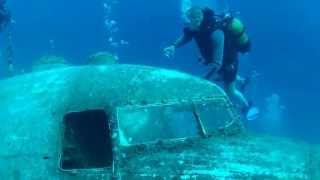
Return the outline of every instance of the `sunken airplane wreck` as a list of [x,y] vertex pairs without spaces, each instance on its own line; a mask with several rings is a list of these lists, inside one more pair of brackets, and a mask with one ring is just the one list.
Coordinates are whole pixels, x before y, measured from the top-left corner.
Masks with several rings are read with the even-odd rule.
[[0,136],[0,177],[10,179],[165,179],[320,179],[320,150],[319,146],[293,142],[294,141],[279,138],[249,135],[245,133],[239,116],[222,90],[213,83],[179,72],[143,66],[113,64],[115,65],[92,65],[77,67],[64,67],[22,75],[0,81],[0,117],[1,121]]

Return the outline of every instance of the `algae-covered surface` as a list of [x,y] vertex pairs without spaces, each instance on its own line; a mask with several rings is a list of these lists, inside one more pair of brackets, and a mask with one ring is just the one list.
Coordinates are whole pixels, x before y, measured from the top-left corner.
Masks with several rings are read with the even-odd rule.
[[182,142],[178,147],[171,143],[163,144],[156,144],[151,147],[147,146],[138,146],[126,152],[126,158],[124,163],[126,171],[133,174],[137,173],[146,177],[151,177],[156,174],[170,178],[181,176],[187,179],[192,178],[209,179],[213,178],[222,179],[246,179],[250,178],[257,179],[319,179],[319,167],[320,163],[319,154],[319,147],[313,146],[303,143],[298,143],[287,139],[255,135],[257,136],[241,134],[243,135],[219,137],[213,137],[203,140],[197,141],[197,140]]
[[[112,175],[124,179],[283,179],[320,179],[320,149],[318,145],[312,145],[283,138],[247,134],[242,129],[241,123],[237,123],[229,131],[219,130],[207,137],[197,137],[167,140],[159,140],[155,142],[117,147],[114,143],[113,153],[120,159],[114,159],[118,167],[116,172],[110,167],[95,169],[64,171],[60,168],[61,154],[64,129],[63,118],[68,112],[77,112],[92,109],[102,109],[108,113],[113,111],[115,107],[155,104],[161,105],[172,101],[186,103],[193,99],[202,100],[213,98],[228,100],[224,92],[215,84],[180,72],[143,66],[126,65],[69,67],[54,69],[23,75],[0,81],[0,118],[2,126],[0,130],[0,177],[11,179],[109,179]],[[142,130],[136,131],[142,135],[153,130],[145,131]]]

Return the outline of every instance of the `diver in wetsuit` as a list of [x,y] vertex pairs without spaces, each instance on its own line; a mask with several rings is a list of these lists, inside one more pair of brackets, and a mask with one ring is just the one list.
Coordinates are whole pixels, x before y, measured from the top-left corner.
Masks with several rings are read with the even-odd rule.
[[209,68],[208,73],[203,77],[209,80],[223,80],[225,90],[229,97],[237,99],[241,103],[243,113],[247,114],[250,108],[250,105],[242,93],[236,88],[236,84],[239,60],[238,61],[239,52],[244,53],[249,52],[251,45],[250,41],[240,20],[231,16],[225,16],[219,21],[217,17],[211,9],[207,8],[192,7],[186,12],[186,16],[189,21],[184,29],[184,32],[182,36],[170,46],[164,49],[164,55],[171,58],[174,54],[176,49],[184,45],[194,39],[198,47],[201,54],[200,61]]
[[9,11],[7,10],[6,5],[6,0],[0,0],[0,32],[4,30],[6,26],[10,23],[11,19],[11,16]]
[[8,76],[12,76],[13,74],[13,53],[12,40],[11,31],[9,27],[9,26],[12,21],[11,17],[11,13],[9,11],[6,7],[6,0],[0,0],[0,32],[1,32],[5,31],[4,35],[6,39],[7,43],[6,43],[7,45],[3,48],[5,48],[3,52],[4,54],[4,58],[5,62],[7,65],[7,72]]

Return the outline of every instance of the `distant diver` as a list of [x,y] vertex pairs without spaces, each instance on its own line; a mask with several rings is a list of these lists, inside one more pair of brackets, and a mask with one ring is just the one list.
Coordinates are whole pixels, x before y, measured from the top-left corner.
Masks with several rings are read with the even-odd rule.
[[205,79],[212,80],[218,80],[224,82],[224,88],[229,97],[235,98],[240,104],[242,113],[249,119],[248,115],[252,115],[251,109],[252,109],[250,104],[241,92],[237,89],[236,85],[238,68],[239,61],[238,59],[239,53],[246,53],[250,51],[251,47],[251,42],[241,21],[230,13],[219,16],[215,14],[213,10],[208,8],[202,8],[194,6],[189,9],[186,13],[186,20],[187,20],[183,35],[171,45],[164,49],[164,55],[169,58],[173,57],[176,49],[186,44],[194,39],[199,49],[201,56],[199,60],[201,63],[208,67],[208,71],[204,76]]
[[11,14],[9,10],[7,9],[6,5],[7,1],[5,0],[0,0],[0,32],[2,32],[6,30],[5,35],[7,42],[7,44],[4,51],[5,59],[7,66],[7,72],[9,76],[12,76],[13,74],[13,52],[12,41],[12,37],[10,28],[8,28],[12,21]]
[[11,15],[7,8],[6,7],[6,0],[0,0],[0,32],[4,30],[8,25],[11,21]]

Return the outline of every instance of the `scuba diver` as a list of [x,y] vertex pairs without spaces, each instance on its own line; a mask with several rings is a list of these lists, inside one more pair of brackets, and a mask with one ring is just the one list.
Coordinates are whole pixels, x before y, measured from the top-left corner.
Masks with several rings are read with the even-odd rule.
[[224,84],[224,88],[229,97],[235,99],[240,103],[242,112],[248,119],[249,111],[251,106],[242,93],[237,89],[236,84],[238,76],[239,53],[246,53],[250,51],[251,43],[241,21],[230,14],[226,14],[221,16],[216,15],[213,10],[208,8],[192,7],[186,12],[186,20],[187,20],[183,35],[171,45],[164,49],[164,55],[169,58],[173,57],[176,49],[186,44],[194,39],[202,56],[198,60],[203,64],[208,67],[208,71],[203,78],[210,80],[222,81]]
[[3,52],[5,59],[4,57],[7,67],[7,72],[9,76],[12,76],[13,74],[13,55],[12,38],[11,31],[9,27],[9,26],[12,21],[11,14],[7,8],[6,7],[6,0],[0,0],[0,32],[6,31],[5,32],[5,36],[7,43],[7,44],[4,49],[4,52]]
[[11,15],[9,11],[7,10],[6,5],[6,0],[0,0],[0,32],[4,30],[6,26],[10,23],[11,19]]

